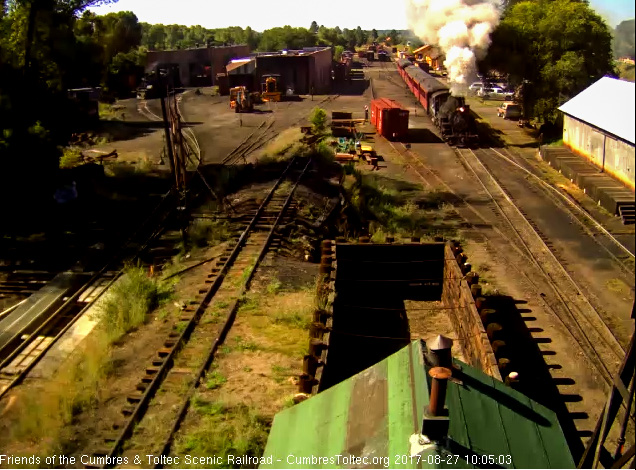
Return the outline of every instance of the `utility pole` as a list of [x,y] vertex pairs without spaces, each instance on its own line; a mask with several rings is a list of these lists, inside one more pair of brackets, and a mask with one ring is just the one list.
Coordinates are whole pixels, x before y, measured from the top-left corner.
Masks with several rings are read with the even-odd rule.
[[167,94],[167,85],[161,75],[157,67],[156,72],[158,82],[158,86],[160,86],[160,98],[164,128],[167,152],[172,177],[176,183],[177,181],[175,171],[174,159],[170,127],[165,101]]

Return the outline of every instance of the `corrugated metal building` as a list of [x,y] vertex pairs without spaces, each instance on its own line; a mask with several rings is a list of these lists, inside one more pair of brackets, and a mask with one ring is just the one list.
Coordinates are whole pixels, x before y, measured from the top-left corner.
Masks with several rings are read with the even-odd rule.
[[559,108],[564,114],[563,142],[567,146],[593,163],[603,171],[613,176],[633,190],[635,186],[635,129],[635,83],[604,77],[574,97]]
[[312,87],[315,94],[327,93],[331,90],[332,72],[332,53],[330,47],[314,47],[301,50],[292,50],[277,52],[269,52],[255,53],[251,57],[233,61],[227,65],[227,70],[230,87],[245,85],[251,80],[253,84],[249,89],[253,91],[260,90],[260,85],[263,75],[272,74],[278,74],[281,78],[281,91],[285,92],[287,88],[292,88],[295,94],[311,94]]
[[235,45],[231,46],[205,47],[179,50],[153,51],[148,51],[146,61],[146,73],[151,72],[158,67],[178,65],[181,86],[209,86],[216,85],[215,80],[216,75],[225,71],[225,65],[232,59],[248,55],[250,51],[247,45]]
[[447,383],[446,402],[448,413],[448,438],[426,444],[419,441],[425,409],[429,404],[431,386],[430,367],[424,358],[427,353],[424,342],[415,341],[372,367],[276,415],[263,457],[261,468],[567,468],[574,468],[574,463],[564,435],[555,413],[480,371],[458,361],[454,361],[453,380]]

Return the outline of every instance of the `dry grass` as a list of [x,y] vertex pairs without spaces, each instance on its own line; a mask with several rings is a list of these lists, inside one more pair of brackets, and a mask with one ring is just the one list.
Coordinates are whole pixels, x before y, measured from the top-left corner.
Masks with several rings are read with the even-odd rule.
[[[313,289],[286,290],[280,281],[273,279],[268,283],[244,298],[231,331],[215,361],[215,367],[206,377],[206,390],[202,389],[194,401],[188,424],[177,440],[175,454],[181,456],[185,454],[228,456],[228,454],[261,456],[264,449],[270,424],[275,414],[292,403],[291,399],[296,391],[297,377],[301,372],[302,359],[306,351],[308,340],[307,330],[314,310],[315,301]],[[219,468],[230,466],[225,459]]]
[[90,335],[90,340],[84,342],[72,358],[59,369],[52,380],[45,382],[42,387],[26,387],[18,391],[15,405],[3,419],[12,424],[9,438],[15,443],[20,443],[21,449],[31,448],[41,455],[52,455],[57,452],[65,452],[64,446],[70,436],[68,436],[65,427],[73,422],[74,417],[88,408],[98,401],[100,396],[100,387],[109,371],[110,364],[110,345],[108,337],[102,330]]
[[267,144],[263,150],[261,158],[259,158],[259,163],[267,163],[267,162],[284,160],[301,151],[305,146],[301,142],[303,135],[299,127],[295,127],[284,130],[274,140]]

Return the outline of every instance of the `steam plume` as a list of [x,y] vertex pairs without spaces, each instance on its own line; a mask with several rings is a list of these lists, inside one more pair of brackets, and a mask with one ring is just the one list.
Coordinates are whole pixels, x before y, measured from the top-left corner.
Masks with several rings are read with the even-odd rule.
[[500,13],[497,7],[499,2],[495,0],[407,0],[407,13],[409,20],[409,26],[418,37],[427,43],[439,45],[446,56],[444,64],[448,71],[451,84],[451,91],[455,94],[465,94],[469,81],[476,73],[476,60],[484,56],[490,44],[490,34],[499,22]]

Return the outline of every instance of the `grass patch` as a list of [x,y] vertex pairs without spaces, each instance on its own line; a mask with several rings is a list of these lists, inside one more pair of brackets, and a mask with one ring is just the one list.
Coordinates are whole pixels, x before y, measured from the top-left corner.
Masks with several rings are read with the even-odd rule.
[[235,336],[234,340],[236,344],[234,349],[243,352],[249,351],[250,352],[254,352],[262,348],[256,343],[252,341],[245,340],[240,336]]
[[266,145],[262,153],[262,157],[258,161],[259,164],[264,164],[286,160],[294,155],[306,152],[306,145],[301,142],[303,135],[299,127],[294,127],[285,130],[278,135],[278,137]]
[[289,377],[293,375],[293,371],[286,367],[275,364],[271,366],[272,377],[274,381],[278,384],[283,384]]
[[351,168],[351,174],[346,177],[343,185],[350,203],[349,208],[353,210],[353,218],[361,231],[369,233],[375,242],[382,241],[388,235],[407,237],[415,236],[433,239],[434,236],[454,237],[458,226],[457,213],[453,205],[447,201],[448,195],[439,191],[433,190],[424,191],[420,186],[371,174],[364,174]]
[[171,298],[176,279],[174,278],[169,281],[161,281],[156,277],[149,277],[145,268],[130,266],[125,268],[123,276],[113,285],[105,297],[98,305],[98,314],[102,324],[110,339],[114,342],[128,332],[144,323],[149,312]]
[[207,375],[207,379],[206,384],[207,389],[212,390],[220,387],[227,382],[227,378],[217,371],[213,371]]
[[274,295],[280,292],[282,288],[282,284],[281,281],[276,278],[271,280],[269,284],[267,285],[266,290],[267,294],[272,295]]
[[232,235],[229,224],[226,220],[196,219],[190,225],[187,230],[189,242],[193,245],[199,247],[204,247],[220,243],[230,239]]
[[260,457],[263,453],[271,423],[252,408],[245,405],[227,406],[208,402],[200,406],[211,412],[204,414],[196,428],[179,438],[175,443],[175,454],[182,457],[186,454],[204,456],[216,456],[221,458],[219,464],[215,465],[208,463],[197,468],[229,468],[230,465],[227,460],[227,455],[256,457]]
[[12,428],[12,440],[37,445],[42,453],[50,455],[66,447],[71,436],[65,427],[73,422],[74,417],[98,401],[100,394],[100,386],[111,369],[109,339],[105,332],[97,331],[83,349],[74,354],[69,361],[60,368],[52,379],[39,388],[27,388],[18,392],[18,400],[10,415],[2,418],[15,419],[15,424]]
[[610,292],[622,295],[628,295],[630,291],[630,287],[624,282],[620,279],[613,278],[605,282],[606,287]]
[[[306,352],[306,346],[307,330],[312,320],[313,312],[315,308],[315,293],[313,288],[306,288],[296,291],[280,291],[276,281],[272,281],[264,291],[252,296],[253,302],[258,302],[258,309],[254,308],[251,315],[246,316],[250,327],[257,338],[263,338],[259,342],[259,348],[271,352],[277,352],[290,357],[301,358]],[[249,313],[243,305],[239,313]]]

